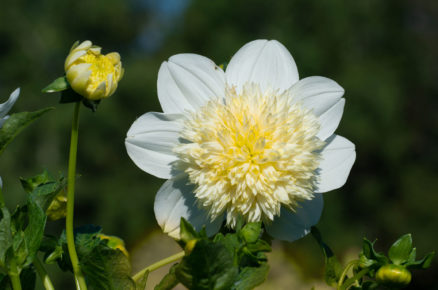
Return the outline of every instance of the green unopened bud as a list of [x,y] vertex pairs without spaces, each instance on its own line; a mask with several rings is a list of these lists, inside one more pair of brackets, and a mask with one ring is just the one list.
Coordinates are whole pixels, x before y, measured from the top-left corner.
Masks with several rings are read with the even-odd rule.
[[187,255],[191,255],[190,254],[193,250],[197,242],[197,240],[195,239],[191,239],[193,240],[188,241],[185,246],[184,250]]
[[411,281],[411,274],[405,267],[398,265],[392,264],[388,264],[383,266],[377,271],[376,276],[376,281],[386,286],[391,287],[402,288],[408,285]]
[[101,48],[93,45],[91,41],[87,40],[79,44],[75,43],[65,61],[65,69],[67,81],[75,92],[90,100],[99,100],[111,96],[115,91],[119,82],[123,75],[123,69],[120,59],[120,55],[116,52],[109,53],[105,55],[101,54]]
[[102,240],[108,240],[108,244],[107,242],[108,247],[112,248],[113,249],[119,249],[125,256],[129,257],[129,254],[125,247],[124,241],[121,239],[115,236],[111,236],[103,234],[98,234],[98,237]]
[[65,217],[67,212],[66,208],[67,204],[67,199],[66,194],[64,190],[62,190],[52,201],[46,211],[46,214],[49,219],[53,221],[61,219]]

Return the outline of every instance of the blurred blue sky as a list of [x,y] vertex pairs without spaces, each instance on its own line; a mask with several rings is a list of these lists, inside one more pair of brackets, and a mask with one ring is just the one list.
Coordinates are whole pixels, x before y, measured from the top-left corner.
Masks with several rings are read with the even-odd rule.
[[153,52],[159,49],[168,31],[174,28],[181,19],[189,4],[189,0],[134,0],[134,5],[141,9],[145,9],[149,11],[151,15],[140,34],[139,34],[137,46],[144,52]]

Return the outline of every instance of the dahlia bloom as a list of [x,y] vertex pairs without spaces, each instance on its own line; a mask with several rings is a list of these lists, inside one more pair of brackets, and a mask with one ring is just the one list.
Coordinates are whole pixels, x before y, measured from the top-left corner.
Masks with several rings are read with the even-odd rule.
[[179,237],[180,218],[184,216],[197,230],[205,225],[208,235],[216,234],[224,220],[229,228],[234,228],[239,217],[243,218],[245,222],[263,222],[268,233],[278,239],[293,241],[307,234],[312,226],[318,222],[323,208],[323,199],[321,193],[339,188],[345,183],[355,159],[355,147],[353,143],[334,133],[341,119],[345,102],[343,98],[344,90],[335,81],[322,77],[310,77],[299,80],[296,64],[288,50],[279,41],[255,40],[242,47],[232,58],[225,72],[208,58],[194,54],[177,54],[161,65],[158,76],[158,97],[164,113],[148,112],[134,122],[128,132],[125,142],[128,154],[139,168],[157,177],[167,179],[156,195],[154,207],[156,219],[164,232],[175,238]]
[[1,104],[0,105],[0,128],[2,127],[4,123],[8,118],[9,117],[7,114],[15,103],[19,96],[20,92],[20,88],[15,89],[10,95],[9,99],[5,102]]
[[[7,114],[10,110],[17,100],[19,96],[20,92],[20,88],[18,88],[12,92],[8,100],[0,105],[0,127],[1,129],[4,123],[9,117]],[[1,177],[0,178],[0,188],[2,188],[2,184],[3,185]]]

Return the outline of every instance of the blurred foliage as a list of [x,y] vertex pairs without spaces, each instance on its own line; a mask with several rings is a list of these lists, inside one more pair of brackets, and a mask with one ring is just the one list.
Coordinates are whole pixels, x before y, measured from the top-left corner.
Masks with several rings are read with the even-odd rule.
[[[438,203],[438,153],[438,81],[438,2],[432,0],[400,1],[361,0],[357,1],[259,0],[194,0],[190,2],[174,0],[98,0],[94,1],[6,0],[0,11],[0,96],[3,102],[18,85],[22,88],[22,93],[12,112],[33,111],[49,106],[57,107],[14,140],[1,157],[0,168],[7,204],[11,206],[27,197],[20,187],[19,176],[31,176],[44,169],[66,172],[72,105],[57,105],[60,96],[40,94],[41,89],[63,72],[63,63],[73,41],[89,39],[103,48],[103,53],[116,51],[121,54],[126,73],[116,94],[102,102],[96,114],[83,109],[80,126],[78,171],[82,176],[77,182],[76,225],[94,223],[103,226],[107,232],[124,238],[129,248],[157,226],[153,214],[153,199],[162,181],[152,177],[135,167],[125,152],[124,137],[131,123],[146,111],[161,111],[155,90],[159,64],[175,53],[188,52],[203,54],[218,63],[226,62],[246,42],[259,38],[277,39],[289,49],[295,58],[301,77],[319,75],[334,79],[345,88],[347,102],[343,119],[337,132],[356,143],[357,159],[346,185],[340,190],[325,194],[326,205],[319,227],[334,251],[338,253],[352,245],[359,245],[362,237],[379,238],[379,245],[388,246],[401,234],[411,231],[419,249],[434,250],[438,241],[438,214],[435,208]],[[284,244],[285,251],[303,266],[303,273],[320,276],[323,262],[315,243],[308,237],[293,244]],[[438,269],[436,260],[430,269],[414,275],[410,289],[430,289]],[[52,231],[59,232],[63,225],[62,221],[48,224]]]

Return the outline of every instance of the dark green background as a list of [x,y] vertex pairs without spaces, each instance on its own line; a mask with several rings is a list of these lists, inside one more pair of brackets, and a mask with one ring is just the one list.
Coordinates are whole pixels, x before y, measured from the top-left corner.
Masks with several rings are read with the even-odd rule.
[[[411,232],[420,255],[438,248],[438,181],[437,176],[438,152],[438,2],[433,0],[405,1],[360,0],[354,1],[265,0],[129,1],[118,0],[74,1],[43,0],[35,1],[16,0],[3,2],[0,14],[0,102],[4,102],[15,87],[21,87],[23,93],[11,112],[28,111],[56,105],[56,110],[48,114],[21,134],[8,148],[0,158],[0,175],[3,179],[7,204],[12,208],[26,197],[18,181],[19,176],[29,177],[45,169],[55,173],[59,171],[66,173],[72,105],[58,105],[59,94],[40,94],[41,88],[63,73],[63,62],[73,41],[89,39],[103,47],[104,52],[119,51],[126,73],[115,95],[103,101],[96,114],[84,109],[81,114],[78,172],[83,175],[77,182],[76,225],[91,223],[102,225],[105,232],[124,238],[129,249],[157,227],[153,213],[154,195],[163,181],[142,172],[129,160],[124,145],[125,135],[132,122],[144,112],[161,110],[156,93],[156,79],[160,63],[176,53],[189,52],[205,55],[218,63],[226,62],[243,44],[258,38],[277,39],[289,49],[294,57],[301,77],[320,75],[334,79],[345,88],[346,105],[343,119],[337,132],[356,144],[357,159],[346,185],[341,189],[325,194],[325,208],[319,227],[327,241],[340,256],[348,249],[360,246],[362,237],[379,238],[377,249],[386,249],[400,235]],[[284,244],[285,253],[300,263],[308,277],[317,277],[321,274],[322,260],[314,241],[307,237],[293,244]],[[432,269],[415,273],[411,289],[433,289],[437,268],[436,258]],[[62,221],[49,225],[50,232],[57,233],[63,226]]]

